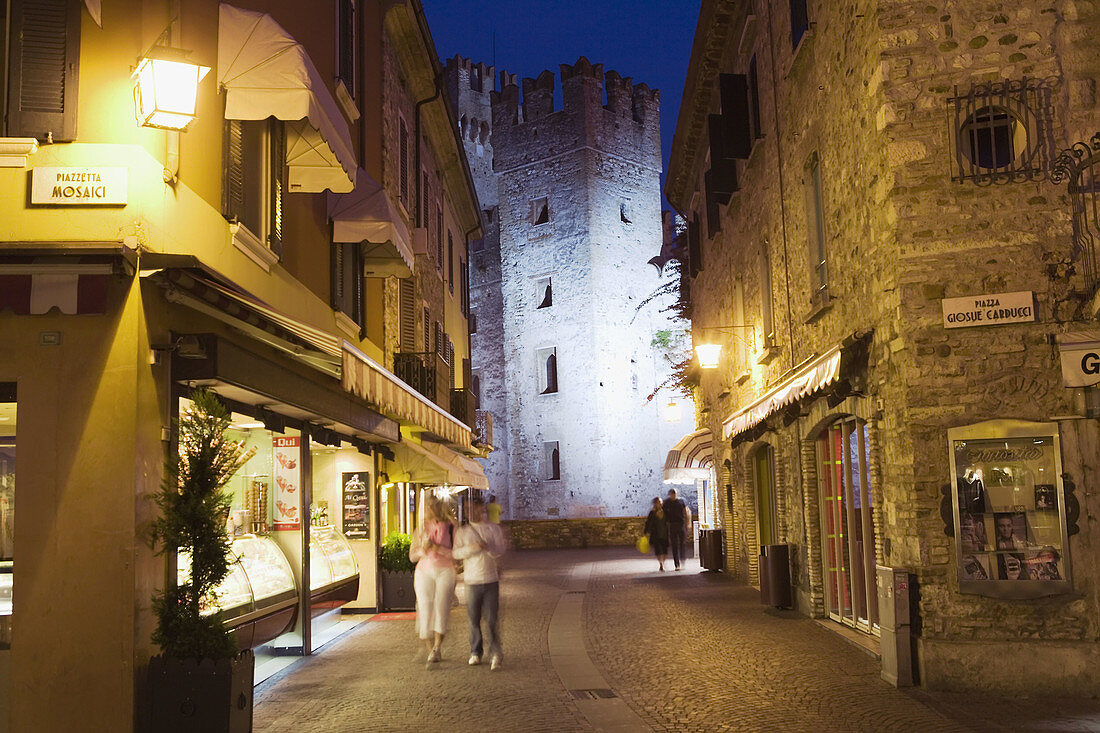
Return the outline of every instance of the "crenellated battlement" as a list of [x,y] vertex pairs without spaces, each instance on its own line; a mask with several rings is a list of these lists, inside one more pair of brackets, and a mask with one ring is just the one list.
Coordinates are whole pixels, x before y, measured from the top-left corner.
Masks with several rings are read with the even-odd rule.
[[468,58],[457,55],[447,61],[445,65],[445,76],[456,83],[459,90],[468,91],[478,94],[489,94],[494,88],[495,67],[482,63],[475,62]]
[[559,111],[576,114],[586,114],[598,108],[608,110],[618,117],[627,118],[646,126],[658,124],[659,110],[659,92],[642,83],[634,86],[632,78],[623,76],[614,70],[604,72],[602,64],[593,64],[584,55],[573,64],[561,64],[560,69],[562,108],[556,111],[554,103],[555,75],[549,70],[544,71],[535,78],[524,78],[519,85],[515,76],[502,72],[498,89],[490,94],[494,127],[525,124],[537,121]]

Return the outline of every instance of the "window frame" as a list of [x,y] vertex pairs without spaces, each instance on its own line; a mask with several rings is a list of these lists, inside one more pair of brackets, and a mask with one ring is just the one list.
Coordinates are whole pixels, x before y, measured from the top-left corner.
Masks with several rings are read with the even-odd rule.
[[[362,246],[357,243],[333,243],[331,251],[331,304],[334,310],[348,317],[362,330],[365,326],[363,261]],[[351,283],[353,287],[350,296],[345,291],[349,270],[353,273]],[[351,255],[349,264],[347,254]],[[358,277],[353,276],[358,272]]]
[[543,469],[543,480],[550,481],[561,481],[560,445],[560,441],[543,441]]
[[543,196],[531,200],[530,220],[532,227],[539,227],[550,223],[551,219],[548,196]]
[[802,182],[806,217],[807,247],[810,281],[810,302],[816,307],[820,307],[828,303],[830,298],[827,235],[825,223],[824,200],[821,178],[821,161],[817,150],[811,153],[804,167]]
[[559,377],[560,373],[557,365],[557,351],[556,346],[540,348],[536,350],[537,387],[539,395],[550,395],[557,394],[560,390]]
[[[270,117],[264,120],[225,120],[223,128],[223,216],[236,226],[233,235],[235,245],[267,269],[283,256],[283,230],[287,184],[286,147],[286,127],[282,121]],[[249,151],[245,143],[245,133],[259,136],[258,151]],[[253,198],[246,199],[248,192],[254,185],[260,188]],[[256,210],[251,209],[250,201],[255,202]]]

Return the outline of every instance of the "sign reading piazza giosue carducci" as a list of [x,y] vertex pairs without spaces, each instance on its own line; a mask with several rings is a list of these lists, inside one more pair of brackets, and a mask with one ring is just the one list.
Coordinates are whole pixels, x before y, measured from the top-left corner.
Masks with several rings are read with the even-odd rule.
[[1034,295],[1032,290],[1006,293],[984,294],[941,299],[944,328],[958,328],[1032,322],[1036,320],[1034,304]]
[[127,201],[127,169],[123,167],[55,167],[45,166],[32,169],[30,203],[40,205],[125,205]]

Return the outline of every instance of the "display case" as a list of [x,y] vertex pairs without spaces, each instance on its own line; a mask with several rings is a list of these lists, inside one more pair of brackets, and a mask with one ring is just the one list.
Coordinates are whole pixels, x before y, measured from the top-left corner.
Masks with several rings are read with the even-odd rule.
[[359,572],[352,548],[343,534],[332,525],[318,525],[310,527],[310,588],[314,614],[341,605],[356,598],[358,594]]
[[1031,598],[1071,591],[1071,567],[1067,544],[1066,517],[1058,428],[1056,424],[1006,420],[995,420],[948,430],[952,483],[952,504],[960,592],[1003,598]]
[[[202,613],[209,615],[221,609],[226,626],[233,630],[241,647],[249,647],[264,643],[292,627],[297,613],[297,588],[290,566],[281,550],[269,537],[245,535],[233,540],[231,545],[232,561],[229,574],[216,591],[217,603],[204,608]],[[177,577],[180,584],[190,579],[190,556],[186,553],[179,553],[177,561]]]

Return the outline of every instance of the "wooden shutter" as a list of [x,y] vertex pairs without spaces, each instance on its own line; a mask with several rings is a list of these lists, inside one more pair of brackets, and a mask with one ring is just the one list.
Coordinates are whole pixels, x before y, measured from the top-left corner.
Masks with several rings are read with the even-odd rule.
[[415,281],[411,278],[399,279],[399,309],[400,329],[399,333],[400,347],[401,352],[416,352],[416,319],[415,296]]
[[223,192],[223,216],[232,221],[240,221],[243,215],[244,207],[244,150],[242,121],[236,120],[226,120],[224,124],[224,169]]
[[423,351],[429,354],[432,350],[431,345],[431,338],[432,334],[431,329],[430,311],[428,307],[424,305],[423,310],[423,323],[424,345]]
[[448,286],[451,293],[454,293],[454,252],[453,235],[449,230],[447,233],[447,276]]
[[284,123],[272,118],[269,123],[269,145],[271,178],[270,183],[270,221],[268,237],[268,244],[273,253],[281,257],[283,246],[284,209],[286,185],[286,136]]
[[343,81],[349,93],[354,97],[356,96],[355,81],[355,9],[354,0],[338,0],[338,36],[339,42],[338,65],[338,78]]
[[343,310],[344,304],[344,285],[345,245],[340,243],[334,243],[331,248],[331,267],[330,306],[335,310]]
[[436,249],[437,267],[442,271],[444,264],[443,226],[443,220],[442,201],[436,203]]
[[719,87],[723,119],[725,126],[726,138],[725,151],[728,157],[746,159],[750,156],[752,148],[752,127],[750,111],[749,87],[747,75],[742,74],[719,74]]
[[409,148],[408,131],[404,119],[399,118],[399,174],[400,196],[401,200],[405,205],[407,210],[411,212],[411,207],[408,206],[409,198]]
[[6,134],[13,137],[34,137],[42,140],[71,141],[76,139],[78,75],[82,3],[71,0],[11,0],[11,45]]
[[454,345],[449,335],[445,335],[447,352],[446,359],[449,367],[450,375],[450,388],[453,389],[456,387],[456,367],[454,353]]

